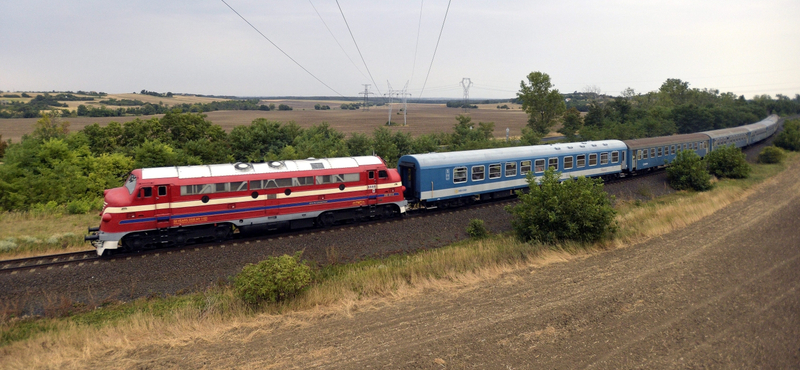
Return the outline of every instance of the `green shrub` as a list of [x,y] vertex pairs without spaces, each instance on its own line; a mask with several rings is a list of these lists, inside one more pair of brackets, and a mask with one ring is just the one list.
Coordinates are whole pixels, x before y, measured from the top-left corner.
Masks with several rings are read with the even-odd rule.
[[92,209],[92,201],[86,200],[74,200],[67,203],[66,208],[68,214],[85,214]]
[[607,238],[616,232],[617,226],[614,220],[616,213],[611,204],[611,199],[603,189],[602,180],[582,177],[560,182],[560,173],[548,168],[538,185],[533,177],[528,178],[530,192],[526,193],[518,192],[520,201],[515,205],[506,207],[506,210],[513,214],[512,225],[518,238],[523,242],[534,241],[551,244],[563,241],[572,240],[582,242],[593,242]]
[[758,156],[758,162],[760,163],[773,164],[782,162],[785,156],[785,152],[781,149],[775,146],[768,146],[761,151]]
[[479,219],[471,219],[468,224],[467,231],[468,235],[472,238],[479,239],[489,236],[489,232],[486,228],[483,220]]
[[311,280],[311,268],[306,264],[301,262],[302,252],[298,252],[293,256],[285,255],[278,257],[271,257],[256,264],[247,264],[243,269],[234,279],[234,288],[238,296],[250,304],[256,304],[263,301],[278,302],[294,296],[309,284]]
[[692,189],[698,191],[704,191],[711,188],[711,176],[708,172],[705,164],[699,156],[693,151],[688,150],[684,150],[678,153],[676,157],[667,168],[667,178],[671,187],[677,190],[683,190]]
[[729,145],[718,148],[707,154],[705,160],[710,173],[720,178],[746,178],[750,175],[751,168],[747,162],[744,153],[733,145]]
[[791,151],[800,151],[800,120],[793,120],[789,121],[786,121],[783,126],[783,130],[779,133],[774,142],[775,146]]

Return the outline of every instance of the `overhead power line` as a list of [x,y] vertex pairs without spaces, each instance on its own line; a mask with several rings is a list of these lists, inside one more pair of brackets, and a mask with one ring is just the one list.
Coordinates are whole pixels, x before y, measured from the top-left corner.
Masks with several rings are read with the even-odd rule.
[[336,0],[337,7],[338,7],[345,23],[358,52],[370,78],[373,83],[378,91],[378,93],[382,95],[378,86],[375,82],[367,65],[360,50],[344,14],[338,0]]
[[316,8],[311,0],[309,2],[324,25],[337,44],[343,52],[348,59],[363,77],[367,77],[362,71],[350,57],[328,26]]
[[425,80],[418,99],[421,98],[422,94],[423,93],[432,67],[441,37],[446,20],[450,5],[451,0],[449,0],[445,14],[437,41],[432,58]]
[[343,95],[328,85],[304,67],[287,53],[266,36],[232,7],[224,0],[220,0],[238,16],[266,40],[270,43],[288,58],[307,73],[323,85],[340,96],[345,97]]
[[412,62],[412,70],[411,77],[408,81],[413,81],[413,79],[415,71],[415,67],[417,56],[421,26],[422,12],[423,8],[424,0],[421,1],[421,2],[419,18],[418,25],[418,32],[417,34],[415,47],[414,58]]

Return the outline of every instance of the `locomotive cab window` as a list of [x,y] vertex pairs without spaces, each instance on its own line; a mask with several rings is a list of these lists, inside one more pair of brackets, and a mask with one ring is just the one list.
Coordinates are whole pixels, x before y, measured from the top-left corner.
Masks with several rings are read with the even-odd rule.
[[483,166],[473,166],[472,169],[472,181],[480,181],[484,180],[485,176],[485,167]]
[[166,196],[167,194],[167,186],[159,186],[158,189],[158,196]]
[[388,172],[385,170],[380,170],[378,173],[379,179],[384,179],[388,178]]
[[520,173],[521,175],[525,175],[531,171],[531,162],[530,160],[520,161]]
[[140,188],[139,197],[139,198],[146,197],[151,197],[152,195],[152,188],[150,187],[145,187],[141,189]]
[[593,166],[597,165],[597,154],[595,153],[593,153],[589,155],[589,166]]
[[467,181],[467,168],[465,167],[458,167],[453,169],[453,182],[456,183],[463,183]]
[[563,158],[563,166],[564,170],[572,169],[573,167],[573,157],[571,156],[567,156]]
[[499,164],[490,164],[489,167],[489,178],[492,179],[500,178],[502,173],[501,170],[501,164],[497,163]]
[[506,163],[505,164],[505,176],[507,177],[511,177],[516,176],[517,172],[517,163],[515,162],[508,162]]
[[137,177],[131,174],[128,178],[124,186],[130,192],[128,193],[132,195],[135,189],[137,181]]

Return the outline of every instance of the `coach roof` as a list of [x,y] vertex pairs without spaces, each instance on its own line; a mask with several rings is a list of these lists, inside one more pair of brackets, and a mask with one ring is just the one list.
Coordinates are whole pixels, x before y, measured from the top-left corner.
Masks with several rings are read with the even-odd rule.
[[600,152],[628,149],[622,141],[616,140],[593,141],[529,146],[450,152],[407,155],[400,158],[399,163],[415,163],[422,167],[449,166],[467,164],[497,162],[555,156],[571,155],[592,152]]
[[163,167],[142,169],[142,179],[181,178],[179,179],[247,175],[274,173],[328,169],[350,169],[365,165],[379,165],[384,163],[378,156],[361,156],[359,157],[327,158],[318,159],[312,158],[301,160],[272,161],[264,163],[243,163]]

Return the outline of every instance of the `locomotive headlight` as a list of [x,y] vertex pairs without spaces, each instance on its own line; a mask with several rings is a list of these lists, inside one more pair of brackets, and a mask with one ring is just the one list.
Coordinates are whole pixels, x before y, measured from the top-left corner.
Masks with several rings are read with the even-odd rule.
[[102,220],[103,222],[107,222],[111,221],[112,217],[110,213],[105,213],[104,215],[103,213]]

